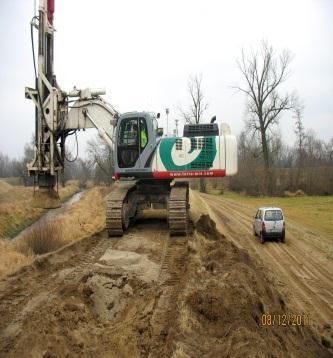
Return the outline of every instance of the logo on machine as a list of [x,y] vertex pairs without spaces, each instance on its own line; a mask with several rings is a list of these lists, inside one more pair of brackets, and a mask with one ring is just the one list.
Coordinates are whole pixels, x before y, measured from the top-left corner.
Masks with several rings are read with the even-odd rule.
[[[176,172],[187,172],[192,173],[188,176],[192,176],[194,172],[205,172],[212,168],[217,152],[216,145],[216,137],[212,136],[213,137],[179,138],[162,138],[159,148],[159,157],[167,171]],[[210,176],[209,174],[204,176]]]

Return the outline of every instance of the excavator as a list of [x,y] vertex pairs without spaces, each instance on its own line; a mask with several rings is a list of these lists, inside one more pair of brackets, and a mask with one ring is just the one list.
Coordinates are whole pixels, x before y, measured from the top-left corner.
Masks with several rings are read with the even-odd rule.
[[[163,135],[163,129],[158,127],[159,114],[151,112],[136,112],[120,113],[102,97],[106,92],[102,89],[74,89],[68,92],[62,91],[56,80],[53,67],[54,59],[54,15],[55,5],[54,0],[40,0],[38,11],[31,20],[31,35],[35,80],[35,88],[25,88],[25,97],[31,99],[35,105],[35,157],[28,165],[29,175],[34,177],[34,181],[38,189],[33,193],[35,205],[52,209],[61,205],[56,188],[59,174],[64,171],[66,156],[66,139],[81,130],[95,128],[113,152],[114,176],[115,182],[107,198],[106,213],[106,226],[109,236],[122,236],[134,218],[143,210],[149,208],[166,208],[170,235],[186,235],[188,229],[189,189],[188,178],[221,177],[235,175],[237,171],[237,144],[235,136],[230,134],[229,125],[221,125],[220,129],[217,123],[185,124],[183,137]],[[38,33],[38,50],[35,54],[34,33],[35,28]]]

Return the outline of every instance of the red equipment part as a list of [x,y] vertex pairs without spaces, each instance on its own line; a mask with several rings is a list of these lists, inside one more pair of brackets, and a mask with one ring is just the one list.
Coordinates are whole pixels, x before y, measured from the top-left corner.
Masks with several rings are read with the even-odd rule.
[[48,0],[48,2],[47,7],[48,5],[47,12],[48,20],[51,25],[53,25],[53,21],[55,6],[55,0]]

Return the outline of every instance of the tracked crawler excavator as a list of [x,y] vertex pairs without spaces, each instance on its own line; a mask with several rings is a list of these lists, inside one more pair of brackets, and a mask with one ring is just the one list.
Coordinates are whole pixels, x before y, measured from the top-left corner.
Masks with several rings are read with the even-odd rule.
[[[116,181],[107,199],[106,226],[110,236],[121,236],[128,227],[131,220],[144,208],[166,208],[170,234],[175,235],[186,234],[188,226],[189,192],[188,182],[179,179],[229,176],[237,173],[237,145],[235,136],[231,135],[228,126],[218,127],[217,123],[197,124],[185,124],[183,137],[173,137],[163,136],[163,130],[157,126],[159,116],[151,112],[131,112],[121,114],[101,97],[106,92],[101,89],[74,89],[67,93],[61,90],[57,83],[53,68],[54,50],[54,0],[40,0],[38,13],[31,20],[31,35],[35,75],[35,88],[25,88],[25,95],[35,103],[35,156],[32,162],[28,164],[28,171],[35,179],[38,189],[33,196],[36,205],[50,208],[60,206],[59,196],[55,188],[58,176],[64,169],[66,157],[65,142],[67,137],[82,129],[96,128],[99,134],[112,149],[115,175]],[[34,29],[38,29],[38,50],[36,55],[34,43]]]

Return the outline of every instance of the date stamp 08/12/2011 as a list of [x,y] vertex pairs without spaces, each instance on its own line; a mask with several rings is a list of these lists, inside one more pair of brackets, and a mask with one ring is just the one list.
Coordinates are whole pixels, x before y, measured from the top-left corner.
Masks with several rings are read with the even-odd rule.
[[308,314],[298,314],[287,313],[283,314],[262,314],[261,319],[261,325],[264,326],[309,326],[311,322],[310,315]]

